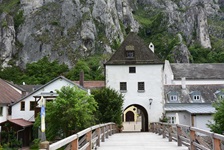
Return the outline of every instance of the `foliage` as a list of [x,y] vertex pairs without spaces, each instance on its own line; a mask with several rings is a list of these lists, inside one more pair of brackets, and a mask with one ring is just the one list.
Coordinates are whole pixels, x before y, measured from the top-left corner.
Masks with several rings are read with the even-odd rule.
[[26,65],[26,68],[24,80],[27,84],[44,84],[55,78],[60,75],[61,75],[67,71],[68,71],[68,69],[67,65],[63,64],[59,64],[59,62],[55,60],[56,61],[50,62],[47,57],[45,57],[36,62],[31,63]]
[[1,144],[3,149],[11,149],[11,150],[20,148],[22,145],[22,141],[20,140],[15,139],[17,138],[17,133],[13,128],[9,127],[7,123],[4,126],[5,130],[3,131],[1,131]]
[[16,31],[20,25],[23,24],[25,19],[23,15],[23,11],[21,10],[17,12],[14,17],[14,24]]
[[34,139],[32,142],[31,147],[30,145],[30,149],[34,150],[38,150],[39,149],[40,139]]
[[23,73],[19,67],[15,66],[11,67],[7,67],[1,70],[0,73],[0,78],[3,79],[10,81],[13,81],[15,83],[21,83],[22,81],[22,77],[24,73]]
[[20,3],[20,0],[3,0],[3,1],[0,6],[0,14],[3,12],[9,13],[15,11],[16,8],[17,10]]
[[[97,108],[97,104],[92,95],[88,95],[87,92],[75,87],[71,87],[67,86],[69,87],[62,87],[60,91],[58,91],[57,90],[58,96],[53,102],[48,102],[46,105],[46,125],[47,123],[46,131],[46,135],[47,139],[52,140],[53,140],[57,137],[58,138],[64,138],[68,136],[84,129],[90,126],[95,123],[95,121],[93,115]],[[35,127],[38,127],[40,125],[40,121],[37,121],[37,124],[35,121]],[[38,116],[37,120],[40,120],[40,117]]]
[[72,80],[79,80],[79,75],[82,70],[84,72],[84,76],[85,80],[100,80],[104,79],[103,70],[102,65],[101,67],[101,62],[103,57],[97,56],[93,56],[86,59],[80,60],[79,60],[76,64],[68,73],[66,77]]
[[96,114],[96,116],[98,123],[114,122],[119,125],[121,125],[122,121],[121,118],[122,114],[122,110],[123,100],[124,102],[123,96],[113,89],[107,88],[104,88],[100,89],[92,91],[93,96],[94,94],[94,99],[97,101],[98,105],[98,110]]
[[217,100],[217,102],[213,103],[214,108],[215,106],[216,111],[213,115],[213,118],[214,122],[210,122],[210,124],[208,124],[208,126],[211,130],[211,131],[216,133],[223,134],[224,130],[224,99],[221,99]]
[[159,120],[161,121],[159,122],[168,122],[168,118],[166,116],[164,112]]

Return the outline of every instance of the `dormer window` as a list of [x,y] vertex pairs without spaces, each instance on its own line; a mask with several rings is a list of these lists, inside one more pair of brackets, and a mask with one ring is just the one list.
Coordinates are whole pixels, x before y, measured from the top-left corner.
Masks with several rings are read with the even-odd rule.
[[174,102],[178,102],[178,92],[174,91],[170,91],[168,94],[168,98],[169,102],[172,102],[170,103]]
[[222,99],[224,99],[224,91],[222,90],[220,91],[216,91],[215,93],[217,98]]
[[198,91],[192,91],[190,94],[193,101],[196,102],[201,101],[201,93]]
[[170,95],[170,101],[177,101],[177,95]]
[[126,53],[126,58],[134,58],[135,56],[134,50],[134,46],[132,45],[128,45],[125,47]]
[[126,58],[134,58],[134,51],[126,51]]

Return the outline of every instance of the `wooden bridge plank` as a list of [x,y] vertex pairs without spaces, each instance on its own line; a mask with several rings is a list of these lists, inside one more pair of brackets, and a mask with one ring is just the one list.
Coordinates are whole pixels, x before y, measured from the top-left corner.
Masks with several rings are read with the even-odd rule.
[[156,150],[187,150],[189,149],[185,146],[178,147],[176,142],[168,142],[168,140],[167,138],[163,139],[162,136],[160,136],[157,134],[152,133],[148,132],[136,132],[134,133],[119,133],[115,134],[108,139],[106,139],[106,142],[101,143],[101,146],[96,149],[99,150],[147,150],[151,149]]

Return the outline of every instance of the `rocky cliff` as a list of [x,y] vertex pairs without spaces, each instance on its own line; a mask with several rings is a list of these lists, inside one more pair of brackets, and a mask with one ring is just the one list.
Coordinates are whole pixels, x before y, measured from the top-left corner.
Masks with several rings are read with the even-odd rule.
[[212,52],[219,50],[224,52],[222,43],[224,36],[223,32],[224,20],[224,4],[223,0],[140,0],[65,0],[0,0],[0,42],[1,66],[5,67],[15,64],[25,68],[25,64],[38,60],[44,56],[48,56],[50,60],[58,60],[65,63],[70,67],[74,65],[78,59],[96,54],[112,53],[115,46],[120,44],[131,29],[135,32],[139,32],[139,34],[148,43],[152,41],[155,45],[155,52],[163,59],[169,59],[178,62],[189,62],[193,61],[191,52],[189,49],[193,46],[198,45]]

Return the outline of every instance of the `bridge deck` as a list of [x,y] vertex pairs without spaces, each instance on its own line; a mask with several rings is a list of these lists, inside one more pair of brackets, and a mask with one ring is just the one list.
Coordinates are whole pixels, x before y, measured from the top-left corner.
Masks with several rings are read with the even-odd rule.
[[185,146],[179,147],[177,146],[177,142],[168,142],[168,140],[167,138],[163,139],[161,135],[160,137],[158,134],[147,132],[137,132],[133,133],[118,133],[108,137],[110,138],[108,139],[106,139],[105,142],[101,142],[101,146],[96,149],[99,150],[150,150],[187,150],[189,149]]

